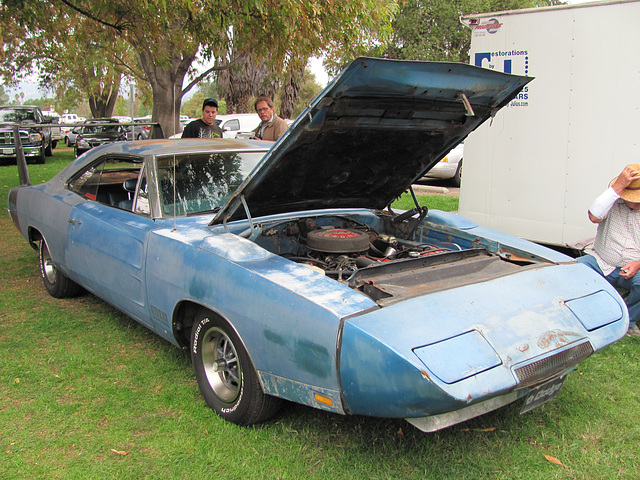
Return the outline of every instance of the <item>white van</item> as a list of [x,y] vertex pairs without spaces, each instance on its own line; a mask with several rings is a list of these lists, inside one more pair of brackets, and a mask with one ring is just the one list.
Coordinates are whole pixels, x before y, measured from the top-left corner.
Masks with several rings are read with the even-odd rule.
[[77,115],[72,113],[63,113],[60,122],[63,123],[77,123],[80,121]]
[[216,116],[216,121],[222,130],[223,132],[223,138],[235,138],[240,133],[250,132],[256,129],[260,123],[260,119],[257,113],[244,113],[240,114],[225,114]]

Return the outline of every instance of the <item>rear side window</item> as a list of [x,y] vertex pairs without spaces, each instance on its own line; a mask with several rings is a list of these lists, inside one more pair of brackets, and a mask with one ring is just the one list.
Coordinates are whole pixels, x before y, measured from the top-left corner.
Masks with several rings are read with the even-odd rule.
[[149,207],[146,192],[146,183],[144,179],[141,159],[123,158],[117,158],[109,157],[91,165],[84,171],[75,177],[69,184],[69,188],[73,191],[89,200],[121,209],[136,211],[136,213],[149,214]]

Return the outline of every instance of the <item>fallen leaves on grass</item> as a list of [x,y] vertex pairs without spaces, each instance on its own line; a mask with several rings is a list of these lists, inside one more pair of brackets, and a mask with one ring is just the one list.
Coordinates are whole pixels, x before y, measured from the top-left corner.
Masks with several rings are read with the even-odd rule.
[[113,449],[111,449],[112,452],[118,455],[126,456],[130,452],[121,451]]
[[546,459],[548,461],[555,464],[566,467],[561,461],[556,458],[555,457],[544,454],[544,456]]

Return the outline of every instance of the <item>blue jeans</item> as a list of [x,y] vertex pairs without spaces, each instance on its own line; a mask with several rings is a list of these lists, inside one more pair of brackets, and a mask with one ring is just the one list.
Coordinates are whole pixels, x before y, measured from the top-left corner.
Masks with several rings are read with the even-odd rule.
[[620,268],[616,268],[611,274],[605,276],[598,264],[596,259],[591,255],[585,255],[577,258],[577,261],[588,266],[601,275],[614,287],[621,287],[630,291],[625,300],[629,311],[630,323],[630,328],[634,326],[640,316],[640,271],[634,277],[627,279],[620,276]]

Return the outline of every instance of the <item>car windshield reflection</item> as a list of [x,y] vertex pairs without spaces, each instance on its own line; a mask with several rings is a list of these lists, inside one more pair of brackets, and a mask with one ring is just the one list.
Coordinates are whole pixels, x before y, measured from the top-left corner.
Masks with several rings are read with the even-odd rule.
[[262,157],[263,153],[247,152],[243,153],[233,152],[218,153],[192,154],[181,156],[160,157],[157,161],[160,201],[162,213],[167,216],[184,216],[217,211],[224,205],[230,196],[241,184]]

